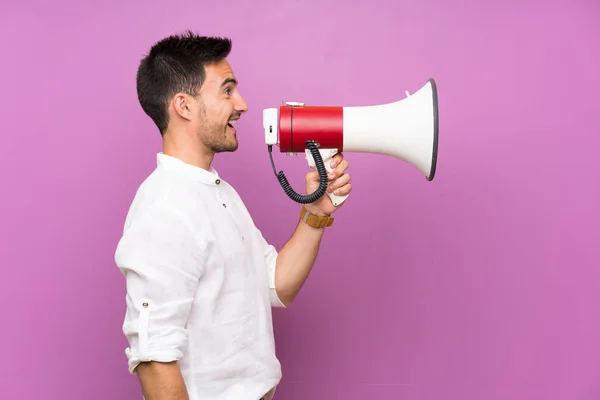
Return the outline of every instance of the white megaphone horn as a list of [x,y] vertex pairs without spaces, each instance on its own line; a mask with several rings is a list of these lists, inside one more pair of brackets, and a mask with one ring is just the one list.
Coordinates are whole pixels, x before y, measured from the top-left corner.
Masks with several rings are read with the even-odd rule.
[[[430,182],[434,178],[437,160],[439,123],[438,116],[438,95],[435,81],[431,77],[424,86],[415,93],[402,100],[382,105],[355,107],[333,106],[307,106],[302,103],[287,103],[277,108],[263,109],[263,126],[274,172],[285,192],[292,200],[303,204],[312,203],[327,193],[335,206],[339,206],[348,197],[335,195],[326,191],[328,183],[327,172],[332,170],[329,161],[337,152],[356,152],[386,155],[406,161],[416,167]],[[277,173],[272,159],[272,149],[274,145],[279,146],[280,152],[292,155],[304,151],[310,167],[315,167],[320,175],[320,187],[313,193],[302,196],[292,189],[283,172]]]

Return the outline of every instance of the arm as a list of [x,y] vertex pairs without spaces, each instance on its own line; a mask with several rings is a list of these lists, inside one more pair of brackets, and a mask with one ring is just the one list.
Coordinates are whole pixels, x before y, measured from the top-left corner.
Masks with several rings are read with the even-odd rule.
[[133,223],[126,230],[118,245],[115,260],[125,277],[127,290],[126,303],[127,307],[123,330],[129,344],[126,351],[130,373],[137,373],[146,400],[188,400],[187,393],[177,361],[181,359],[187,339],[186,324],[202,271],[205,256],[200,241],[194,235],[180,215],[164,206],[154,206],[137,212]]
[[310,226],[300,220],[292,236],[283,247],[277,256],[276,260],[275,275],[275,283],[276,291],[278,296],[286,307],[293,301],[306,280],[315,262],[324,232],[324,228],[315,228]]
[[[292,236],[283,247],[276,258],[275,269],[275,283],[276,293],[286,307],[293,301],[307,278],[314,265],[325,229],[313,227],[300,220]],[[346,173],[348,166],[348,161],[343,159],[343,155],[339,153],[333,157],[330,165],[334,169],[327,175],[330,181],[328,191],[341,196],[347,195],[351,192],[350,175]],[[306,209],[311,213],[318,216],[329,216],[340,207],[335,207],[328,196],[324,195],[314,203],[305,205]],[[306,187],[307,193],[312,193],[318,188],[320,179],[316,170],[306,174]]]
[[188,394],[186,388],[180,369],[176,361],[164,363],[154,362],[144,362],[139,364],[137,368],[137,372],[145,400],[189,400]]

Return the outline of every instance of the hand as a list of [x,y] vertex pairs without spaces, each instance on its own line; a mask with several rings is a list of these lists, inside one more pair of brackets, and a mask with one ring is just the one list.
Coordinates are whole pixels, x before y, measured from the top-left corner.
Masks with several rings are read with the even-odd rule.
[[[345,172],[349,165],[348,161],[344,159],[342,153],[338,153],[330,160],[331,166],[334,170],[329,174],[329,181],[328,192],[332,192],[337,195],[346,195],[350,193],[352,188],[350,183],[350,175]],[[304,205],[310,213],[321,216],[329,216],[341,206],[335,207],[326,193],[320,199],[313,203]],[[320,181],[318,171],[314,170],[306,174],[306,190],[307,194],[312,193],[318,189]]]

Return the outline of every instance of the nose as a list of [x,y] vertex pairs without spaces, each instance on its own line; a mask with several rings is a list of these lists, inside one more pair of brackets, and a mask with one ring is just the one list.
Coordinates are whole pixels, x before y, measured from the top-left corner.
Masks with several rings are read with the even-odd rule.
[[238,93],[237,100],[235,104],[236,111],[241,112],[239,113],[244,113],[248,110],[248,106],[242,95]]

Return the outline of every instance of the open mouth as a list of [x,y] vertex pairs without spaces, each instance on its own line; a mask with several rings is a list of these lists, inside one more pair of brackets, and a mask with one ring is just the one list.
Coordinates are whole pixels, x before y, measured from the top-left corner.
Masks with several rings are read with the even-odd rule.
[[235,120],[229,120],[227,124],[230,127],[234,129],[235,129],[234,126],[237,122],[237,119],[233,119]]

